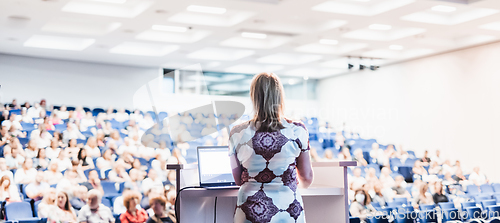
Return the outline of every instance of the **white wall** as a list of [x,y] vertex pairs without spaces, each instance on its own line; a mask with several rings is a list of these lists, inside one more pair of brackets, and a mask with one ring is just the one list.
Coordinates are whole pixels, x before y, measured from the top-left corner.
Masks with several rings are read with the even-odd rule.
[[403,144],[403,148],[421,152],[427,149],[433,151],[439,148],[445,157],[461,160],[465,167],[470,168],[477,165],[490,177],[500,183],[500,175],[496,170],[500,153],[500,142],[497,138],[500,134],[500,72],[498,67],[500,55],[500,42],[450,53],[439,55],[381,68],[377,71],[365,71],[332,78],[321,81],[318,87],[318,95],[321,108],[319,112],[336,124],[344,122],[349,126],[361,132],[362,136],[376,138],[385,143]]
[[68,61],[16,56],[0,54],[0,81],[2,94],[0,100],[2,102],[10,101],[14,98],[23,103],[26,101],[33,102],[45,98],[49,104],[83,105],[93,107],[99,106],[104,107],[112,105],[116,107],[132,107],[132,98],[136,89],[149,80],[159,75],[159,70],[156,68],[144,68],[120,66]]

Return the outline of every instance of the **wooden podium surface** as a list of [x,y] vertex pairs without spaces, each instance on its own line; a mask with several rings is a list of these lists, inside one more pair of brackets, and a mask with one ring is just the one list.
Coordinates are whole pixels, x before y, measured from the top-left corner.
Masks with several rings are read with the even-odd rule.
[[[299,189],[303,199],[306,218],[307,223],[334,223],[349,222],[347,190],[348,190],[347,177],[347,168],[350,166],[356,166],[357,161],[335,161],[331,162],[318,162],[312,163],[314,175],[314,179],[310,187],[306,189]],[[213,223],[215,218],[217,223],[232,223],[237,200],[238,188],[223,189],[187,188],[199,186],[197,164],[181,165],[183,164],[168,164],[166,169],[176,170],[177,176],[177,191],[181,188],[185,188],[180,192],[178,204],[179,216],[180,223]]]

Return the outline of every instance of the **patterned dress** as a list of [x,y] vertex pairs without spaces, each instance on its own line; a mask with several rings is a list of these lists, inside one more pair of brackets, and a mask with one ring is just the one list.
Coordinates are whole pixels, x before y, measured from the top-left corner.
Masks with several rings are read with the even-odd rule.
[[243,168],[241,179],[243,183],[239,190],[234,218],[235,223],[249,222],[253,223],[278,222],[288,222],[305,223],[305,217],[302,198],[297,189],[298,183],[296,169],[296,159],[301,153],[309,150],[308,133],[304,125],[298,122],[293,122],[283,119],[282,124],[285,128],[275,132],[256,132],[255,127],[250,122],[246,122],[234,127],[231,131],[229,142],[229,155],[235,154]]

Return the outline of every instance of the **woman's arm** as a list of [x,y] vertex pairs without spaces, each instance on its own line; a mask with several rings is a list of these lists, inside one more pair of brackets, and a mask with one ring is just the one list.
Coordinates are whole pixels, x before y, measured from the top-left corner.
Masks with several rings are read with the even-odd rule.
[[313,173],[311,164],[309,151],[304,151],[306,152],[301,152],[297,159],[296,158],[299,181],[299,186],[302,188],[308,188],[311,184],[313,180]]
[[232,170],[233,177],[235,181],[235,183],[239,186],[241,186],[243,182],[241,181],[241,177],[243,169],[237,157],[236,153],[230,156],[230,162]]

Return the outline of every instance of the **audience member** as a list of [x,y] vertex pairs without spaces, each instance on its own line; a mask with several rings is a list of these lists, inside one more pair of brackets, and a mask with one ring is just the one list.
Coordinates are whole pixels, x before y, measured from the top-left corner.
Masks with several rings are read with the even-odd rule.
[[60,190],[57,194],[57,202],[56,200],[57,207],[52,209],[49,213],[47,222],[77,222],[77,220],[76,215],[74,210],[70,205],[67,193]]
[[359,189],[355,191],[355,196],[354,200],[351,204],[349,210],[353,218],[354,217],[358,217],[365,222],[368,215],[376,212],[376,209],[371,205],[371,201],[370,196],[367,195],[364,190],[360,189]]
[[12,171],[9,170],[7,166],[5,158],[0,158],[0,177],[4,176],[8,176],[11,181],[12,182],[13,182],[13,178],[14,179]]
[[433,200],[435,204],[437,204],[443,202],[447,202],[449,201],[447,196],[443,193],[443,186],[441,182],[442,181],[437,181],[435,185],[435,193],[433,195]]
[[1,201],[5,201],[8,203],[21,201],[18,191],[17,187],[13,184],[11,184],[11,179],[7,176],[5,175],[0,178],[0,199]]
[[51,160],[47,157],[46,156],[46,151],[44,148],[40,148],[36,156],[33,160],[33,165],[36,170],[44,170],[48,168],[50,161]]
[[21,169],[18,169],[14,175],[14,179],[16,184],[28,184],[34,181],[36,177],[37,173],[37,169],[33,168],[33,163],[32,159],[27,158],[24,162]]
[[42,171],[38,171],[36,175],[35,180],[34,182],[28,184],[25,189],[25,192],[28,197],[37,201],[42,199],[45,192],[49,187],[50,189],[50,185],[43,181],[44,176],[44,172]]
[[102,195],[101,191],[97,190],[90,190],[88,193],[88,203],[79,210],[78,217],[78,222],[93,223],[112,223],[116,221],[112,214],[110,209],[101,203]]
[[149,202],[150,206],[154,213],[146,222],[147,223],[174,223],[173,219],[170,217],[174,217],[172,216],[168,216],[166,204],[166,198],[162,196],[158,196],[150,199]]
[[87,204],[87,194],[88,190],[87,187],[83,186],[78,186],[77,188],[73,189],[73,193],[74,195],[72,199],[70,199],[70,203],[72,207],[76,210],[80,210],[81,208]]
[[423,204],[427,205],[434,204],[433,196],[428,192],[428,186],[426,183],[422,183],[420,187],[419,193],[415,199],[414,203],[415,208],[417,208],[421,205]]
[[57,192],[55,188],[48,188],[45,192],[41,201],[38,205],[37,216],[41,218],[47,218],[49,215],[49,213],[52,209],[57,208],[56,203],[57,196]]
[[469,179],[468,180],[472,182],[474,184],[478,186],[488,183],[488,180],[485,175],[481,172],[480,173],[480,169],[477,165],[475,168],[474,166],[473,172],[469,175]]
[[139,205],[141,199],[141,195],[139,192],[130,190],[123,194],[123,203],[124,205],[127,209],[127,211],[121,214],[120,217],[120,222],[125,223],[144,223],[148,219],[148,215],[147,213],[144,209],[136,207]]

